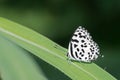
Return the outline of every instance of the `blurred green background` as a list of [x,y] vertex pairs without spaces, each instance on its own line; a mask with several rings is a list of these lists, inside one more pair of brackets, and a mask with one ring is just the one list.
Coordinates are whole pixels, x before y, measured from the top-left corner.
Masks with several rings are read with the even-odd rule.
[[[88,30],[91,34],[92,35],[94,40],[99,44],[101,51],[101,52],[104,56],[104,58],[99,58],[95,63],[97,64],[110,73],[115,77],[120,80],[120,69],[119,71],[120,63],[120,15],[120,0],[0,0],[0,16],[9,19],[26,26],[44,35],[62,46],[66,48],[67,48],[70,39],[74,31],[77,27],[81,25],[88,29]],[[43,68],[53,69],[51,68],[44,66],[48,64],[36,59],[39,63],[43,64]]]

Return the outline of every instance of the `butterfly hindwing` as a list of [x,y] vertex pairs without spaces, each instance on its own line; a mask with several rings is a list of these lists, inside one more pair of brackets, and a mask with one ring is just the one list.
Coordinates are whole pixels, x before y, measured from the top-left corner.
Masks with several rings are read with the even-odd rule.
[[68,59],[79,61],[86,62],[90,62],[97,59],[99,54],[99,48],[97,44],[98,43],[95,43],[90,35],[87,30],[84,29],[86,28],[84,28],[80,26],[81,27],[78,27],[74,33],[70,42],[69,43],[68,50],[68,54],[66,55],[70,58]]

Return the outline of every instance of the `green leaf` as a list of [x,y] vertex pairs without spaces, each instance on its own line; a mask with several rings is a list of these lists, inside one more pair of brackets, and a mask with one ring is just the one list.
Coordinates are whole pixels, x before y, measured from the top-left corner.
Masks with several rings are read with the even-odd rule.
[[35,62],[26,51],[16,45],[12,42],[8,40],[9,39],[2,37],[0,34],[0,78],[3,78],[0,80],[39,80],[37,79],[43,80],[47,80],[46,78],[40,70]]
[[[13,22],[6,19],[0,18],[0,34],[1,34],[6,37],[10,40],[14,42],[18,45],[27,50],[41,59],[55,67],[71,78],[71,79],[76,80],[117,80],[114,77],[104,70],[95,64],[93,63],[88,64],[86,63],[74,62],[70,62],[68,61],[66,56],[67,50],[59,45],[38,33],[21,25]],[[52,72],[51,73],[52,75]]]

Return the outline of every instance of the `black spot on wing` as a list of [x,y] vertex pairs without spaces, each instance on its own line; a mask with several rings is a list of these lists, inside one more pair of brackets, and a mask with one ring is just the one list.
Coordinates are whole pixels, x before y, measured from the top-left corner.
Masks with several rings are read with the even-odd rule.
[[83,45],[80,46],[83,47]]
[[83,43],[86,41],[82,40],[80,41]]
[[81,33],[79,33],[77,34],[81,36]]
[[82,53],[83,52],[78,53],[81,55]]
[[77,34],[73,34],[73,36],[77,37]]
[[78,43],[79,41],[77,39],[73,39],[70,41]]
[[78,59],[78,55],[76,51],[75,54]]
[[80,55],[83,57],[84,55],[85,54]]
[[85,53],[84,49],[81,49],[82,52]]
[[87,57],[84,58],[87,59]]
[[86,49],[87,45],[85,42],[84,45],[82,43],[81,47],[85,47]]
[[93,45],[90,45],[90,47],[93,47]]
[[79,48],[77,48],[78,53],[79,52]]
[[80,60],[83,58],[79,57]]
[[74,48],[75,48],[79,45],[76,44],[74,44]]
[[97,52],[94,54],[99,55],[99,53]]
[[70,42],[70,52],[72,57],[75,58],[73,54],[72,42],[71,44]]

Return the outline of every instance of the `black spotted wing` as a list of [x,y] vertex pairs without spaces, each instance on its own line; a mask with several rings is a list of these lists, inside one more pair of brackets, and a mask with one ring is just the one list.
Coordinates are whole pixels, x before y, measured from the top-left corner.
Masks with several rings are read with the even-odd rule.
[[86,62],[90,62],[97,59],[99,54],[99,47],[96,42],[94,42],[92,38],[86,29],[80,26],[81,27],[78,27],[74,33],[70,42],[69,41],[68,51],[67,55],[69,59],[79,61]]

